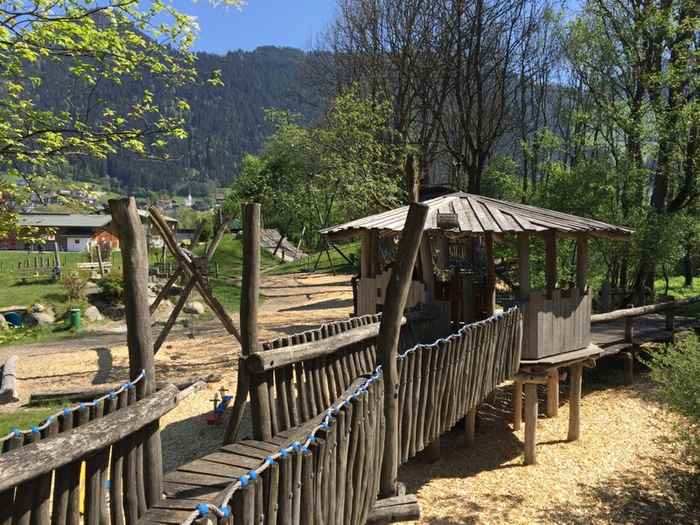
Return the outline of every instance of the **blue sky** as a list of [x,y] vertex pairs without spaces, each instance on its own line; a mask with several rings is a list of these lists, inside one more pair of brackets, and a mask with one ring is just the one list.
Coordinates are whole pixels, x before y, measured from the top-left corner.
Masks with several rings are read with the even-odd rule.
[[176,7],[181,11],[197,17],[200,28],[195,50],[222,54],[235,49],[251,50],[262,45],[286,46],[307,49],[313,46],[319,33],[323,31],[333,18],[336,11],[336,0],[248,0],[243,9],[228,8],[223,6],[213,7],[208,0],[174,0]]

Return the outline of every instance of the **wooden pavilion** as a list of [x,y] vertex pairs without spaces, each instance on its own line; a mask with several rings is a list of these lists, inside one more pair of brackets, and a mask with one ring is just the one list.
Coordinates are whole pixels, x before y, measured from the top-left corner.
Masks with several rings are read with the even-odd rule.
[[[625,240],[632,234],[632,230],[595,220],[554,211],[461,192],[457,192],[425,201],[429,209],[418,259],[412,279],[407,307],[422,305],[439,305],[453,324],[466,324],[493,316],[496,306],[497,261],[494,255],[494,242],[516,241],[517,267],[511,301],[523,310],[523,335],[520,374],[516,378],[513,397],[514,429],[520,429],[523,411],[522,393],[525,388],[525,463],[535,463],[535,427],[537,416],[537,384],[548,384],[547,415],[556,416],[559,400],[559,368],[569,368],[571,381],[569,440],[578,439],[582,368],[593,364],[602,351],[591,343],[591,293],[587,283],[589,238],[600,238]],[[356,315],[374,314],[383,310],[392,267],[396,264],[396,246],[408,214],[408,207],[402,207],[322,230],[322,234],[333,240],[358,236],[362,242],[360,273],[353,284]],[[575,239],[575,278],[566,283],[558,277],[557,244],[560,239]],[[531,288],[530,247],[532,237],[542,239],[544,246],[544,288]]]
[[[430,207],[407,305],[440,303],[448,309],[451,322],[468,323],[493,315],[496,304],[496,260],[494,256],[494,243],[506,240],[509,235],[517,238],[518,268],[515,300],[525,311],[525,320],[523,359],[534,359],[584,348],[590,343],[591,296],[586,284],[589,238],[627,239],[632,230],[595,220],[526,205],[508,202],[478,195],[459,192],[424,201]],[[362,241],[360,273],[355,284],[356,315],[372,314],[382,311],[390,272],[395,260],[398,237],[404,226],[408,210],[406,206],[321,230],[323,234],[334,240],[358,236]],[[576,280],[561,288],[557,272],[557,241],[563,238],[576,239]],[[545,288],[540,290],[530,289],[530,239],[533,235],[543,239],[545,250]]]

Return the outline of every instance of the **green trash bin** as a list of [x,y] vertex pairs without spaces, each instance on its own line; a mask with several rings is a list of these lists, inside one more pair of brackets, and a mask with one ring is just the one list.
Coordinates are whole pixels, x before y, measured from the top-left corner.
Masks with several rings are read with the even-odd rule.
[[70,321],[70,328],[76,330],[80,329],[81,325],[81,310],[78,308],[71,308],[69,317]]

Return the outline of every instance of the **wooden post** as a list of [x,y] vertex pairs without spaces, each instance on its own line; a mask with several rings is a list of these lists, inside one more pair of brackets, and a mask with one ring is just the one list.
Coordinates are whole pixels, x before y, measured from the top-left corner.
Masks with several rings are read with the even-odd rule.
[[55,276],[56,278],[60,278],[61,274],[61,263],[59,250],[58,241],[54,239],[54,244],[55,266]]
[[477,406],[468,411],[465,417],[465,445],[469,447],[473,445],[475,441],[476,422],[477,416]]
[[583,233],[577,235],[576,256],[576,285],[579,290],[581,295],[585,292],[587,284],[588,258],[588,238],[587,234]]
[[628,352],[623,352],[620,354],[623,360],[624,368],[624,385],[630,385],[634,383],[634,352],[630,351]]
[[569,403],[570,405],[569,420],[568,441],[574,441],[579,439],[580,435],[580,410],[582,383],[582,379],[583,363],[576,363],[570,366],[570,398]]
[[523,384],[521,381],[515,380],[513,384],[513,397],[512,401],[513,413],[513,431],[519,431],[521,427],[522,422],[523,400]]
[[633,341],[634,331],[633,322],[634,318],[630,316],[625,318],[624,341],[631,344]]
[[[260,279],[260,237],[261,233],[260,220],[260,204],[254,203],[243,204],[242,211],[243,225],[243,259],[242,282],[240,305],[241,339],[241,356],[237,376],[237,389],[232,412],[224,439],[224,443],[232,443],[237,437],[242,419],[244,406],[250,386],[250,377],[245,365],[245,358],[257,351],[258,346],[257,325]],[[270,413],[260,415],[262,421],[254,421],[254,427],[261,430],[261,439],[268,439],[272,437],[272,431]],[[253,407],[254,418],[257,420],[260,407]],[[260,391],[257,396],[268,396],[267,392]],[[260,385],[261,390],[265,385]]]
[[421,242],[420,251],[421,274],[423,282],[426,288],[426,303],[432,303],[435,298],[435,278],[433,268],[433,263],[430,245],[430,239],[426,235]]
[[397,362],[398,345],[402,318],[412,279],[412,275],[420,245],[429,207],[425,205],[413,203],[410,207],[399,245],[397,263],[392,272],[387,288],[384,309],[377,339],[377,354],[383,371],[385,396],[384,401],[385,424],[386,428],[380,486],[380,494],[384,497],[396,496],[399,459],[399,431],[398,396],[399,382]]
[[519,300],[525,301],[529,298],[530,288],[529,263],[529,235],[526,231],[517,235],[518,247],[518,274],[520,286]]
[[559,373],[558,369],[554,369],[549,371],[547,379],[547,416],[551,418],[557,416],[559,404]]
[[486,231],[485,236],[486,262],[487,266],[487,307],[485,313],[486,317],[492,316],[495,310],[496,288],[496,275],[494,255],[494,246],[493,233]]
[[[149,264],[145,233],[138,212],[134,197],[109,200],[113,224],[120,240],[123,272],[125,311],[129,357],[130,379],[134,379],[144,370],[145,376],[141,383],[142,395],[150,395],[156,391],[156,381],[148,296],[148,272]],[[162,498],[162,481],[163,471],[161,438],[155,421],[155,431],[149,434],[143,443],[144,465],[144,479],[147,501],[149,508]]]
[[546,295],[548,299],[551,299],[553,292],[556,287],[557,279],[557,244],[556,231],[553,230],[545,232],[544,238],[545,244],[545,269]]
[[105,275],[103,260],[99,243],[96,243],[95,248],[96,246],[96,250],[100,275],[101,278],[104,278],[104,273]]
[[538,414],[537,384],[529,382],[524,384],[525,392],[525,453],[524,464],[529,465],[536,464],[536,429]]

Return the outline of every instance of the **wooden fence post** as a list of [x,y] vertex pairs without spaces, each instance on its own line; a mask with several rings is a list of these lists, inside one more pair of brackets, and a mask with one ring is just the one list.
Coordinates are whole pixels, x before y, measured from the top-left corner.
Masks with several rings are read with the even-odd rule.
[[[250,386],[250,376],[245,364],[245,358],[257,351],[257,314],[259,298],[260,276],[260,204],[254,203],[243,204],[242,210],[243,228],[243,263],[240,308],[241,338],[241,356],[237,376],[237,390],[231,415],[224,438],[224,444],[232,443],[237,437],[242,419],[243,410]],[[254,427],[260,428],[264,440],[272,436],[270,415],[259,417],[258,407],[253,406]],[[258,392],[262,396],[267,396],[267,392]]]
[[[112,222],[120,240],[123,272],[125,311],[129,357],[130,378],[134,380],[141,372],[145,370],[145,378],[139,383],[143,397],[156,391],[155,363],[153,350],[148,291],[148,277],[149,261],[145,234],[134,197],[109,200],[112,217]],[[144,478],[147,502],[149,508],[162,498],[162,482],[163,472],[161,439],[155,422],[156,431],[152,432],[143,444],[144,458]]]
[[399,440],[398,427],[399,423],[398,404],[399,382],[397,360],[398,344],[402,318],[407,298],[429,208],[425,205],[413,203],[410,207],[400,241],[397,260],[387,287],[385,304],[377,340],[377,353],[383,370],[385,394],[384,401],[384,411],[386,428],[380,487],[382,497],[396,496],[399,459]]

